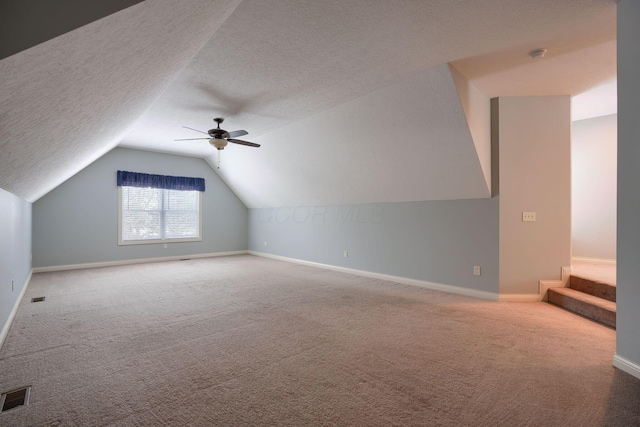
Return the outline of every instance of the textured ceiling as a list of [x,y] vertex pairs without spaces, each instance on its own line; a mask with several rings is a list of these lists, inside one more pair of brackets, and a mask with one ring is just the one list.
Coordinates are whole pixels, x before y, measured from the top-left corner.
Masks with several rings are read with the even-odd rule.
[[[61,0],[51,1],[33,0],[5,1],[0,2],[0,59],[4,58],[97,20],[138,3],[143,0]],[[68,12],[73,9],[73,13]]]
[[[610,0],[541,0],[433,1],[336,0],[318,1],[286,0],[201,1],[149,0],[1,61],[0,62],[0,154],[0,186],[30,201],[38,198],[120,142],[123,146],[205,157],[215,166],[218,153],[205,141],[177,142],[173,139],[199,136],[182,125],[204,130],[213,127],[212,117],[225,116],[224,129],[245,129],[251,133],[242,138],[264,144],[260,149],[231,145],[222,152],[220,175],[249,207],[488,197],[483,149],[464,120],[466,114],[446,63],[450,63],[487,97],[510,95],[578,94],[615,76],[615,3]],[[549,57],[534,63],[525,54],[536,47],[548,47]]]
[[148,0],[4,59],[0,63],[0,187],[30,201],[34,201],[116,146],[129,129],[157,99],[198,50],[215,32],[237,5],[239,0]]

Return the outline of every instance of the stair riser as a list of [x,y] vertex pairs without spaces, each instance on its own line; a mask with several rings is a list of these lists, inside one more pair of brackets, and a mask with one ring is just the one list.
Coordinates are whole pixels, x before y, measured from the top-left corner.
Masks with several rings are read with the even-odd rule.
[[616,302],[616,288],[615,286],[575,276],[571,276],[570,281],[570,288],[611,301]]
[[568,296],[556,293],[550,290],[548,297],[549,302],[576,313],[604,324],[613,328],[616,328],[616,313],[575,299]]

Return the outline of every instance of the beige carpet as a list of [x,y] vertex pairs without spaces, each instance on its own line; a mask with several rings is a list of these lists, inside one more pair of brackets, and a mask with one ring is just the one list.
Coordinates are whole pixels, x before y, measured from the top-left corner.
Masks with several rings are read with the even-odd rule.
[[[51,273],[35,274],[0,354],[0,392],[32,384],[31,405],[0,413],[0,426],[53,426],[156,426],[332,426],[627,426],[640,425],[640,381],[612,367],[616,336],[613,330],[544,303],[501,303],[485,301],[246,255],[240,256]],[[46,302],[29,303],[36,296],[46,296]]]

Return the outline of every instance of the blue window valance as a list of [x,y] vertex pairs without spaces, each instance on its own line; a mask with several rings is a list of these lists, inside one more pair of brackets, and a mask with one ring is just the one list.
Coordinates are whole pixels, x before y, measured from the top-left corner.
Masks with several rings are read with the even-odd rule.
[[200,178],[173,176],[158,175],[125,171],[117,171],[117,186],[126,186],[169,189],[187,191],[205,191],[205,182],[204,178]]

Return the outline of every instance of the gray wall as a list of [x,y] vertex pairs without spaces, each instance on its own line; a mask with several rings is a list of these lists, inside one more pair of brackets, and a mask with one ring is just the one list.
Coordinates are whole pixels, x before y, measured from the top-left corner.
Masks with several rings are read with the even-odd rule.
[[635,364],[640,370],[640,227],[638,221],[640,210],[640,121],[640,85],[637,80],[640,75],[640,51],[637,46],[640,35],[640,3],[635,0],[622,0],[618,6],[617,46],[618,52],[618,169],[617,262],[617,355]]
[[572,192],[572,256],[581,258],[604,259],[616,260],[616,231],[617,147],[617,115],[606,116],[577,121],[572,124]]
[[[249,250],[336,266],[398,276],[493,293],[498,292],[498,198],[485,199],[327,206],[308,206],[249,209]],[[482,276],[473,276],[474,265],[482,266]],[[343,256],[344,250],[348,250],[348,259]]]
[[[33,267],[42,267],[199,254],[243,250],[247,250],[247,209],[243,204],[203,159],[193,158],[121,148],[116,148],[99,159],[33,204]],[[160,244],[118,246],[117,231],[118,211],[116,177],[116,170],[122,170],[158,174],[201,177],[205,179],[206,190],[203,195],[203,240],[199,242],[169,243],[166,249]]]
[[[11,312],[21,292],[25,285],[31,271],[31,258],[32,204],[0,188],[0,327],[0,331],[4,331]],[[4,337],[0,336],[0,346]],[[12,291],[12,279],[15,283]]]

